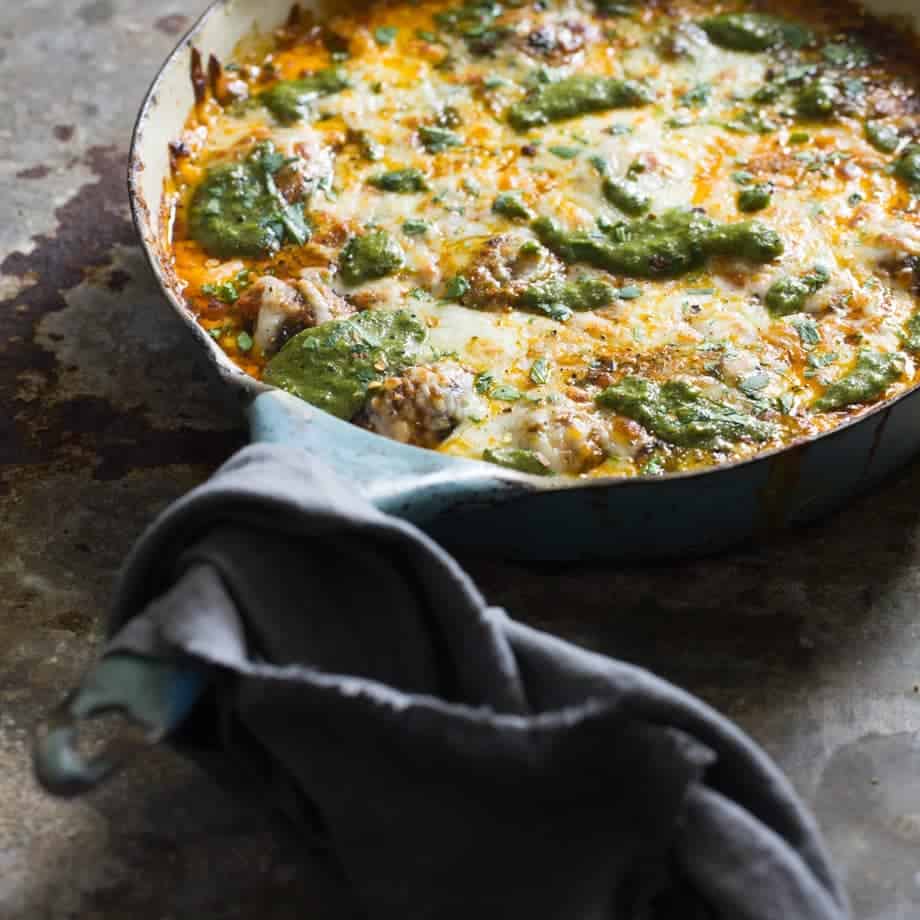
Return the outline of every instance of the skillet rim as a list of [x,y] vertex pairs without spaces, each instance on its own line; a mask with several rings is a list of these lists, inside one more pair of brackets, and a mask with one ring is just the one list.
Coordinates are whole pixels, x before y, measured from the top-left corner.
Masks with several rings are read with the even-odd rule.
[[[230,387],[244,406],[250,405],[259,395],[279,390],[256,379],[237,367],[199,324],[178,291],[159,251],[159,209],[153,214],[144,197],[139,178],[145,167],[141,154],[147,120],[158,101],[158,92],[170,68],[175,65],[186,47],[195,48],[193,41],[214,15],[232,3],[259,5],[253,0],[212,0],[177,43],[158,70],[145,94],[133,127],[128,161],[127,182],[132,220],[146,259],[161,291],[178,317],[204,349],[206,356],[222,382]],[[552,493],[573,490],[648,487],[657,483],[674,483],[736,471],[759,464],[771,464],[778,458],[806,453],[812,445],[839,436],[879,415],[887,415],[894,406],[920,392],[920,379],[910,387],[830,429],[754,455],[697,470],[668,473],[653,476],[576,478],[564,483],[545,477],[512,471],[474,458],[442,455],[452,465],[461,463],[487,467],[495,480],[530,486],[535,493]],[[916,23],[905,24],[902,16],[887,17],[867,9],[865,3],[860,3],[867,14],[883,21],[891,18],[910,28],[920,37],[920,29]],[[430,458],[438,452],[384,439],[403,450]],[[304,407],[311,412],[328,413],[305,402]]]

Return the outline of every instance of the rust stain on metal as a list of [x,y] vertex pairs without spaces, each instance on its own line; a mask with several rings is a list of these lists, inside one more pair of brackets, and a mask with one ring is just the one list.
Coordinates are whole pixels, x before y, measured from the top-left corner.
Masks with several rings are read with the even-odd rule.
[[759,532],[769,532],[784,528],[792,500],[800,481],[802,464],[809,446],[807,442],[776,454],[768,462],[768,474],[767,481],[759,495],[759,512],[757,524]]
[[882,413],[877,427],[874,433],[872,443],[861,475],[861,479],[866,480],[871,473],[871,469],[884,437],[885,430],[889,421],[892,407],[888,406]]
[[39,164],[22,170],[16,173],[16,177],[20,179],[33,180],[41,179],[47,177],[51,172],[50,168],[43,164]]
[[175,13],[167,15],[160,18],[154,23],[154,27],[159,31],[168,35],[179,35],[187,29],[189,22],[189,17],[182,14]]
[[[35,340],[36,327],[45,316],[66,309],[65,293],[85,281],[94,271],[110,265],[113,248],[136,244],[135,232],[128,217],[124,184],[126,156],[114,147],[93,147],[81,159],[95,176],[54,212],[59,225],[55,233],[35,235],[33,251],[10,253],[0,264],[0,277],[34,277],[37,282],[0,300],[0,341],[20,343],[5,354],[0,367],[0,400],[9,410],[0,416],[0,468],[60,461],[73,468],[92,469],[96,479],[117,479],[130,470],[192,461],[213,465],[221,462],[244,441],[239,431],[200,431],[177,424],[173,429],[154,428],[142,409],[127,412],[115,408],[105,399],[85,394],[61,403],[51,400],[61,369],[53,352]],[[128,281],[124,272],[107,273],[106,284],[117,289]],[[5,490],[0,476],[0,492]]]

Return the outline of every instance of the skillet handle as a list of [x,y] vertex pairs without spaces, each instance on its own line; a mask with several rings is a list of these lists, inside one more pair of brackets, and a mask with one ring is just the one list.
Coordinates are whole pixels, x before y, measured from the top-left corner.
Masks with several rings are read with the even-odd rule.
[[386,512],[424,526],[457,505],[489,504],[534,490],[540,486],[540,479],[483,463],[479,463],[395,442],[320,411],[301,400],[279,390],[274,390],[260,394],[248,408],[252,441],[283,443],[300,447],[315,456],[345,480],[354,483],[369,500]]
[[[165,738],[175,730],[207,688],[211,676],[202,664],[151,659],[115,652],[94,665],[81,684],[37,730],[33,750],[34,773],[43,787],[54,795],[69,797],[85,794],[103,782],[139,752]],[[423,525],[459,504],[491,503],[536,489],[533,477],[393,442],[332,417],[281,391],[269,391],[258,396],[249,407],[252,440],[290,444],[310,452],[361,491],[382,510]],[[93,757],[84,757],[78,746],[80,724],[113,712],[122,717],[119,728]],[[123,728],[135,727],[133,738]]]
[[[210,675],[201,663],[159,660],[126,653],[112,653],[101,660],[87,673],[81,684],[36,730],[33,746],[34,775],[45,790],[60,797],[72,797],[86,793],[105,781],[137,754],[168,736],[185,718],[207,687]],[[91,756],[84,755],[78,747],[81,723],[113,713],[121,717],[105,737],[99,750]]]

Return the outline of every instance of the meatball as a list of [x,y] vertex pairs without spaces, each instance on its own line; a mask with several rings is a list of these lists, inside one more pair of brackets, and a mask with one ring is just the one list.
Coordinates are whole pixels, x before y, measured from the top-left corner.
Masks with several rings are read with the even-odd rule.
[[474,390],[472,373],[454,361],[444,361],[426,366],[420,365],[408,369],[403,375],[385,378],[373,391],[357,422],[370,430],[397,441],[422,447],[434,447],[446,438],[461,421],[472,412],[480,401]]
[[629,420],[617,418],[605,419],[567,400],[560,402],[534,408],[520,407],[515,410],[512,435],[514,446],[534,451],[542,458],[549,468],[557,473],[577,475],[587,472],[609,457],[635,457],[649,440],[640,427]]
[[598,38],[598,30],[593,24],[575,19],[567,19],[556,22],[545,22],[533,28],[531,23],[524,23],[524,29],[516,36],[516,44],[528,55],[542,58],[556,65],[562,64]]
[[243,314],[254,318],[254,345],[264,356],[274,353],[287,338],[305,328],[319,325],[330,320],[347,316],[354,312],[354,307],[332,289],[329,283],[329,273],[324,269],[308,268],[301,271],[299,277],[291,281],[285,281],[269,276],[261,276],[241,297],[237,304]]
[[529,286],[562,276],[562,266],[558,259],[544,247],[532,240],[515,234],[503,234],[487,240],[465,274],[470,288],[464,296],[464,304],[481,307],[498,306],[509,306],[515,303]]

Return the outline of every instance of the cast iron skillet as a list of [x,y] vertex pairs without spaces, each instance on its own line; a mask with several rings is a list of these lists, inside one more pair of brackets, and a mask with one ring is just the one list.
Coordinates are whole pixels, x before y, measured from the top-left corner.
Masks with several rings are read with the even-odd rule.
[[[170,304],[249,414],[253,439],[291,443],[313,453],[354,483],[378,506],[422,525],[440,539],[505,556],[533,560],[649,559],[712,552],[779,527],[812,519],[861,492],[911,458],[920,448],[920,401],[917,386],[827,434],[748,460],[700,472],[643,479],[598,481],[561,485],[481,463],[401,445],[341,421],[241,373],[201,328],[183,302],[161,238],[160,213],[164,180],[169,170],[168,142],[178,136],[195,99],[189,75],[194,51],[227,60],[240,39],[254,29],[266,32],[285,22],[291,0],[216,0],[169,57],[147,95],[134,132],[129,179],[133,216],[150,264]],[[78,725],[84,720],[115,711],[145,731],[144,745],[163,739],[182,721],[209,684],[209,674],[186,664],[114,654],[103,658],[38,731],[34,751],[35,774],[47,790],[59,795],[81,795],[111,775],[137,746],[116,735],[98,755],[86,760],[77,749]],[[874,0],[866,5],[876,13],[903,16],[905,28],[920,27],[920,10],[913,0]]]
[[[916,387],[828,433],[757,457],[697,472],[627,480],[597,480],[564,484],[393,442],[346,423],[254,380],[239,370],[198,325],[182,299],[161,238],[160,214],[164,180],[169,170],[168,142],[178,136],[194,101],[190,70],[194,48],[205,62],[211,54],[228,60],[239,40],[254,29],[265,32],[283,24],[289,13],[291,0],[219,0],[211,6],[167,60],[148,93],[136,125],[131,152],[129,182],[134,220],[151,266],[170,304],[197,340],[226,385],[235,391],[248,411],[253,439],[295,443],[319,456],[343,476],[352,480],[381,508],[414,521],[451,545],[469,546],[504,556],[534,560],[649,559],[712,552],[780,526],[811,520],[868,487],[905,462],[920,449],[920,413]],[[869,8],[920,26],[920,10],[912,0],[876,0]],[[322,13],[319,0],[306,4]]]

